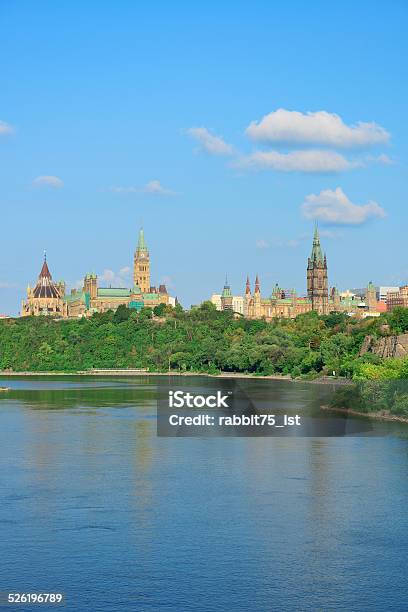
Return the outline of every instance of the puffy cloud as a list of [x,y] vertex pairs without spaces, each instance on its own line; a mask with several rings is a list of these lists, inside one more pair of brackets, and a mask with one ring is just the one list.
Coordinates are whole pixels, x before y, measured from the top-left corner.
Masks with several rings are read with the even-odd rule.
[[381,154],[372,160],[374,161],[374,162],[385,165],[394,165],[395,163],[395,161],[391,158],[385,154]]
[[316,219],[328,224],[351,225],[359,225],[374,217],[381,218],[386,216],[384,209],[374,200],[362,205],[354,204],[349,199],[340,187],[334,190],[322,190],[319,194],[311,194],[307,196],[301,207],[304,216],[308,219]]
[[43,186],[55,188],[62,188],[64,184],[62,180],[58,177],[49,175],[43,175],[45,176],[40,176],[34,179],[33,184],[40,187]]
[[13,127],[9,124],[3,121],[0,121],[0,135],[12,134],[14,131]]
[[103,273],[99,276],[99,280],[109,284],[116,287],[125,287],[129,285],[130,277],[130,267],[126,266],[121,268],[118,272],[116,272],[110,269],[104,269]]
[[119,186],[110,187],[110,191],[117,193],[143,193],[159,195],[168,196],[176,195],[176,192],[166,188],[161,184],[159,180],[153,180],[146,183],[143,187],[127,186],[129,187]]
[[193,138],[199,142],[203,150],[212,155],[234,155],[234,148],[223,140],[222,138],[213,134],[205,127],[194,127],[187,130],[187,133]]
[[309,234],[303,234],[295,238],[288,239],[277,237],[275,237],[268,241],[264,239],[260,239],[256,240],[256,248],[261,250],[265,250],[271,248],[288,248],[292,249],[296,248],[305,240],[310,238]]
[[318,145],[341,147],[365,147],[374,145],[383,144],[389,141],[390,135],[384,128],[373,122],[368,123],[360,122],[354,125],[346,125],[339,115],[323,111],[303,113],[296,111],[289,111],[281,108],[264,116],[259,122],[254,121],[246,128],[246,133],[252,140],[275,143]]
[[351,169],[362,165],[362,162],[350,161],[342,155],[333,151],[317,150],[300,150],[287,153],[281,153],[277,151],[257,151],[248,156],[243,156],[231,165],[239,168],[270,169],[278,171],[291,172],[295,171],[309,173],[335,173]]
[[142,192],[161,195],[175,195],[175,192],[162,186],[159,180],[152,180],[145,185]]
[[256,240],[256,248],[262,250],[268,249],[270,246],[268,242],[264,239],[261,238]]

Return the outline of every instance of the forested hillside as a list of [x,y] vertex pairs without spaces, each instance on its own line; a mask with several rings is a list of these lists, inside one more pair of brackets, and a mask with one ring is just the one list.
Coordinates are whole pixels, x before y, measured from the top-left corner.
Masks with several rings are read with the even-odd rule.
[[230,312],[218,312],[211,303],[205,303],[200,307],[187,312],[179,306],[175,308],[160,306],[153,312],[147,308],[138,313],[122,306],[115,312],[96,314],[90,319],[56,321],[47,317],[32,317],[0,321],[0,368],[18,371],[73,371],[94,368],[146,368],[152,371],[166,371],[171,370],[216,373],[222,371],[255,373],[263,375],[278,373],[311,377],[335,371],[337,375],[360,378],[404,377],[408,368],[406,360],[382,360],[378,356],[370,354],[357,357],[365,336],[398,333],[408,330],[408,310],[401,309],[374,319],[359,320],[337,313],[319,317],[315,312],[302,315],[293,320],[282,320],[269,323],[259,320],[235,319]]

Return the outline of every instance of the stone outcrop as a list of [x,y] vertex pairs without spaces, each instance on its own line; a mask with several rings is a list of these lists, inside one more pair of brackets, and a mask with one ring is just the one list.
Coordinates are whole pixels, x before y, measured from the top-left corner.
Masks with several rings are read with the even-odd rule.
[[373,353],[378,355],[383,358],[400,358],[408,356],[408,334],[397,335],[377,338],[373,336],[367,336],[364,340],[359,355],[363,355],[366,353]]

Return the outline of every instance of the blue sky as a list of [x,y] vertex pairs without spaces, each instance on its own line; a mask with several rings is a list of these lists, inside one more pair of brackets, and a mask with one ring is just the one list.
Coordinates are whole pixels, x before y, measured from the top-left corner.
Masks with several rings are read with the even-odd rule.
[[269,295],[274,282],[305,292],[305,265],[310,250],[314,219],[318,219],[329,264],[329,282],[342,288],[363,286],[370,280],[378,284],[396,284],[408,281],[408,258],[406,246],[407,126],[406,37],[408,6],[405,2],[205,2],[74,2],[1,2],[0,9],[2,24],[0,86],[0,204],[2,223],[0,270],[0,312],[16,313],[28,283],[35,283],[45,248],[52,275],[73,285],[91,270],[104,277],[102,284],[127,283],[139,227],[143,223],[152,261],[152,283],[166,281],[185,307],[203,300],[222,287],[226,271],[235,294],[243,291],[246,275],[260,274],[262,294]]

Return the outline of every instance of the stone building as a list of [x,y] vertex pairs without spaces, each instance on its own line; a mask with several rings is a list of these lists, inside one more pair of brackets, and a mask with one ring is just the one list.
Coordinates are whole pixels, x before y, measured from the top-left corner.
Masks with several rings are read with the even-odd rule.
[[[245,294],[243,298],[243,313],[246,317],[256,319],[263,318],[268,321],[277,318],[294,318],[299,315],[313,310],[322,315],[332,312],[344,312],[351,315],[363,316],[372,315],[378,311],[378,305],[375,287],[370,282],[367,287],[364,300],[350,292],[340,294],[336,287],[332,287],[329,294],[327,259],[321,248],[319,233],[316,226],[314,233],[311,255],[308,259],[306,272],[307,296],[298,296],[294,289],[283,289],[277,283],[273,288],[269,297],[262,297],[261,290],[258,274],[255,280],[253,293],[251,289],[251,284],[248,276],[246,281]],[[224,287],[225,296],[223,302],[221,296],[218,305],[219,309],[230,308],[229,295],[231,291],[227,283]]]
[[328,285],[327,264],[326,255],[322,252],[318,230],[316,225],[314,235],[311,255],[308,259],[307,270],[307,294],[311,304],[311,309],[321,314],[328,314],[329,310]]
[[33,289],[28,284],[27,291],[27,299],[22,301],[21,308],[21,316],[39,315],[43,314],[62,317],[64,312],[64,306],[63,297],[65,293],[65,284],[61,281],[56,284],[53,280],[47,264],[46,256],[44,253],[44,261],[37,281]]
[[398,291],[387,292],[387,300],[386,304],[387,308],[387,311],[392,311],[396,307],[401,307],[408,308],[408,285],[399,287]]
[[121,304],[133,309],[139,310],[147,306],[153,308],[160,304],[166,304],[175,305],[175,299],[169,296],[165,285],[161,284],[158,288],[150,285],[150,255],[146,245],[143,229],[140,229],[138,244],[134,254],[133,278],[134,282],[133,287],[129,288],[117,287],[99,287],[97,274],[93,273],[85,274],[82,289],[73,289],[70,294],[65,294],[65,285],[62,281],[54,284],[45,259],[34,290],[28,287],[26,300],[22,301],[21,316],[46,314],[63,318],[73,318],[89,316],[96,312],[105,312],[109,310],[116,310]]

